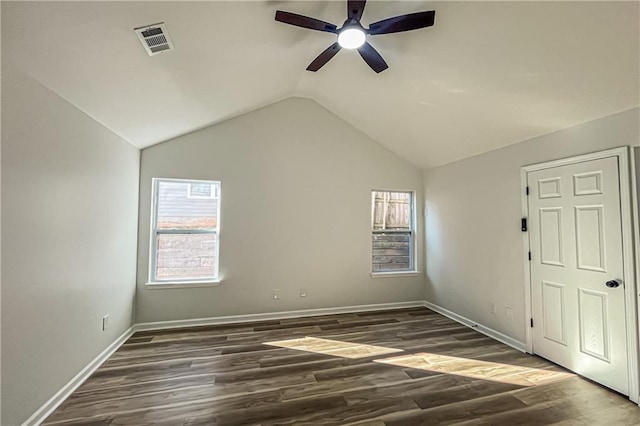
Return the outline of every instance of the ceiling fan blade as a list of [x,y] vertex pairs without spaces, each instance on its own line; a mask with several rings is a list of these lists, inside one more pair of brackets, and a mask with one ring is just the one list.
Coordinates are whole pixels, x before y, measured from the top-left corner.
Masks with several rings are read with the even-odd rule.
[[276,10],[275,20],[281,22],[292,25],[309,29],[333,33],[337,33],[337,29],[336,25],[313,18],[289,12]]
[[340,45],[336,42],[323,51],[319,56],[315,58],[313,62],[305,70],[316,72],[338,53],[341,49]]
[[358,51],[367,64],[377,73],[381,72],[388,68],[388,66],[380,54],[366,41],[358,50]]
[[359,22],[361,18],[364,10],[364,8],[367,0],[361,1],[349,0],[347,3],[347,14],[349,19],[355,19]]
[[373,23],[369,27],[368,34],[373,35],[385,34],[401,32],[413,30],[431,26],[435,23],[435,11],[424,11],[426,12],[421,12],[397,16]]

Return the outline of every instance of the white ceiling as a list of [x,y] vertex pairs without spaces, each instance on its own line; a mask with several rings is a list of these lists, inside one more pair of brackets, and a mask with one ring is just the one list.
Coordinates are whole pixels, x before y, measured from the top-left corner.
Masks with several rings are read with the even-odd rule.
[[[369,38],[391,67],[379,75],[370,70],[355,51],[342,51],[316,74],[303,70],[319,53],[333,42],[335,36],[276,23],[273,18],[276,9],[288,10],[341,25],[346,14],[344,2],[224,2],[2,2],[2,64],[16,66],[137,147],[146,147],[294,95],[311,98],[404,158],[426,169],[640,105],[640,92],[640,10],[638,2],[368,2],[363,18],[363,25],[398,14],[436,9],[436,25],[429,29]],[[132,28],[162,21],[166,22],[176,50],[149,58]]]

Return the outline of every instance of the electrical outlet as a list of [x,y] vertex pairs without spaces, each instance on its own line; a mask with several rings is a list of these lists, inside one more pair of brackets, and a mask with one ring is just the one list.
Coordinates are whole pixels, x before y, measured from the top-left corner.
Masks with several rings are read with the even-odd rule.
[[513,320],[513,309],[511,307],[507,307],[505,308],[506,314],[507,319]]
[[273,299],[276,300],[280,299],[280,293],[279,289],[274,289],[273,292]]
[[496,313],[496,305],[493,303],[491,303],[490,307],[490,311],[494,316]]
[[109,314],[108,314],[102,317],[102,329],[103,331],[107,330],[108,326],[109,318]]
[[306,289],[302,288],[300,290],[300,297],[306,297],[307,295]]

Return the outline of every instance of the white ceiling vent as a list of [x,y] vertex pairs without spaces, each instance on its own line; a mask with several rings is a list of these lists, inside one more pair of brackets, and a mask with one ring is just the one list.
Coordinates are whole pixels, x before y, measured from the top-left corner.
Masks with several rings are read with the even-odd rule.
[[174,48],[167,31],[166,27],[164,23],[160,23],[134,29],[145,49],[150,56],[165,52]]

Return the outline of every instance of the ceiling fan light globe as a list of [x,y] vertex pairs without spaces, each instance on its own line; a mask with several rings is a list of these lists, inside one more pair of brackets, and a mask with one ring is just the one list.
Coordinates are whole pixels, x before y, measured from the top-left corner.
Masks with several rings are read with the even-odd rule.
[[360,47],[364,44],[366,40],[366,36],[363,30],[356,28],[348,28],[341,31],[338,36],[338,42],[341,47],[347,49],[356,49]]

